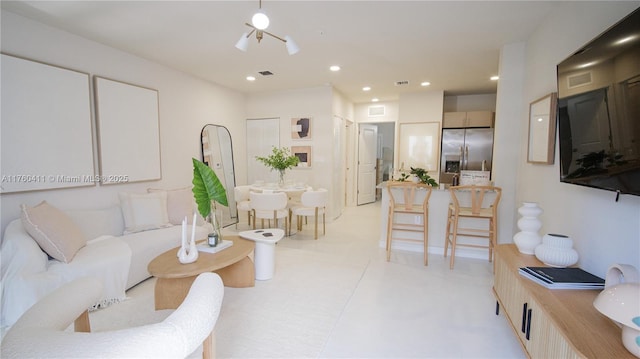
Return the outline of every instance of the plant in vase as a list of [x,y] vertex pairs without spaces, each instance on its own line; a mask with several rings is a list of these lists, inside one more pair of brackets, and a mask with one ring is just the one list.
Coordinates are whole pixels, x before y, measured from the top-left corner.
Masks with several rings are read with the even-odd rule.
[[285,171],[296,166],[299,162],[299,158],[296,156],[291,154],[288,147],[277,148],[275,145],[272,149],[272,154],[266,157],[256,156],[256,159],[261,162],[272,170],[277,170],[279,173],[279,181],[280,185],[284,185],[284,179]]
[[214,243],[220,243],[222,238],[220,231],[220,220],[216,215],[216,202],[224,206],[228,206],[227,196],[226,191],[222,184],[213,170],[204,163],[192,157],[193,166],[194,170],[193,175],[193,186],[192,190],[199,212],[205,219],[209,218],[214,232],[208,236],[215,239]]
[[438,184],[435,180],[435,179],[429,176],[427,170],[426,170],[422,168],[416,168],[410,167],[411,171],[409,173],[415,175],[421,183],[427,184],[433,187],[437,187],[439,185]]

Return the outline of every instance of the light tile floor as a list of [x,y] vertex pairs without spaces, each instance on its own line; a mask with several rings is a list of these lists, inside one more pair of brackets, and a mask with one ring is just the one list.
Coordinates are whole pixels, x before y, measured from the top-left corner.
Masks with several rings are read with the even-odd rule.
[[[449,270],[448,263],[441,255],[429,255],[429,267],[422,266],[422,253],[392,251],[391,262],[386,262],[384,249],[378,247],[380,212],[380,204],[346,208],[341,217],[327,225],[327,234],[314,241],[312,222],[303,231],[280,241],[276,248],[276,269],[274,279],[267,281],[257,281],[254,288],[226,288],[222,311],[216,326],[217,356],[221,358],[513,358],[525,358],[524,354],[504,315],[495,316],[495,299],[492,294],[492,265],[485,260],[457,258],[455,270]],[[149,279],[127,292],[130,299],[120,304],[91,314],[94,329],[125,327],[153,320],[153,292],[154,279]],[[242,223],[237,230],[247,230],[246,223]],[[235,228],[227,228],[226,232],[235,232]]]

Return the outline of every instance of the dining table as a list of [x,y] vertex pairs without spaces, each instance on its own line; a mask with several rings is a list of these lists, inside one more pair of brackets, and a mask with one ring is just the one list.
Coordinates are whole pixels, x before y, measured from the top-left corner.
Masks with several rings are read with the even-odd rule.
[[303,192],[307,191],[312,189],[312,187],[299,183],[288,183],[282,184],[271,182],[257,182],[250,185],[250,190],[254,192],[282,192],[286,193],[288,197],[289,205],[300,202],[300,198]]

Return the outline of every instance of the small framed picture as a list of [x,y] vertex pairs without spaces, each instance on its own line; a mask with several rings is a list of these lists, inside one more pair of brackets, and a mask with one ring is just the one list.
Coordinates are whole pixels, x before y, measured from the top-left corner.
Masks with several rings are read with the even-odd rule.
[[311,146],[292,146],[291,149],[292,154],[299,158],[298,168],[307,168],[311,167]]
[[311,126],[312,119],[309,117],[302,118],[291,118],[291,138],[295,140],[304,140],[311,139],[312,135]]

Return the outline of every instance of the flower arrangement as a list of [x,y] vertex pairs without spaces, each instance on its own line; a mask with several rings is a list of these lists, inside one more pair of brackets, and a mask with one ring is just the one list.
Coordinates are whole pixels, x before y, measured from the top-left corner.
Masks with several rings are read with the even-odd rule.
[[281,184],[284,182],[284,175],[286,170],[295,167],[299,162],[299,158],[291,154],[289,148],[285,147],[278,148],[274,146],[272,149],[272,154],[266,157],[256,156],[256,159],[261,162],[272,170],[278,170]]

